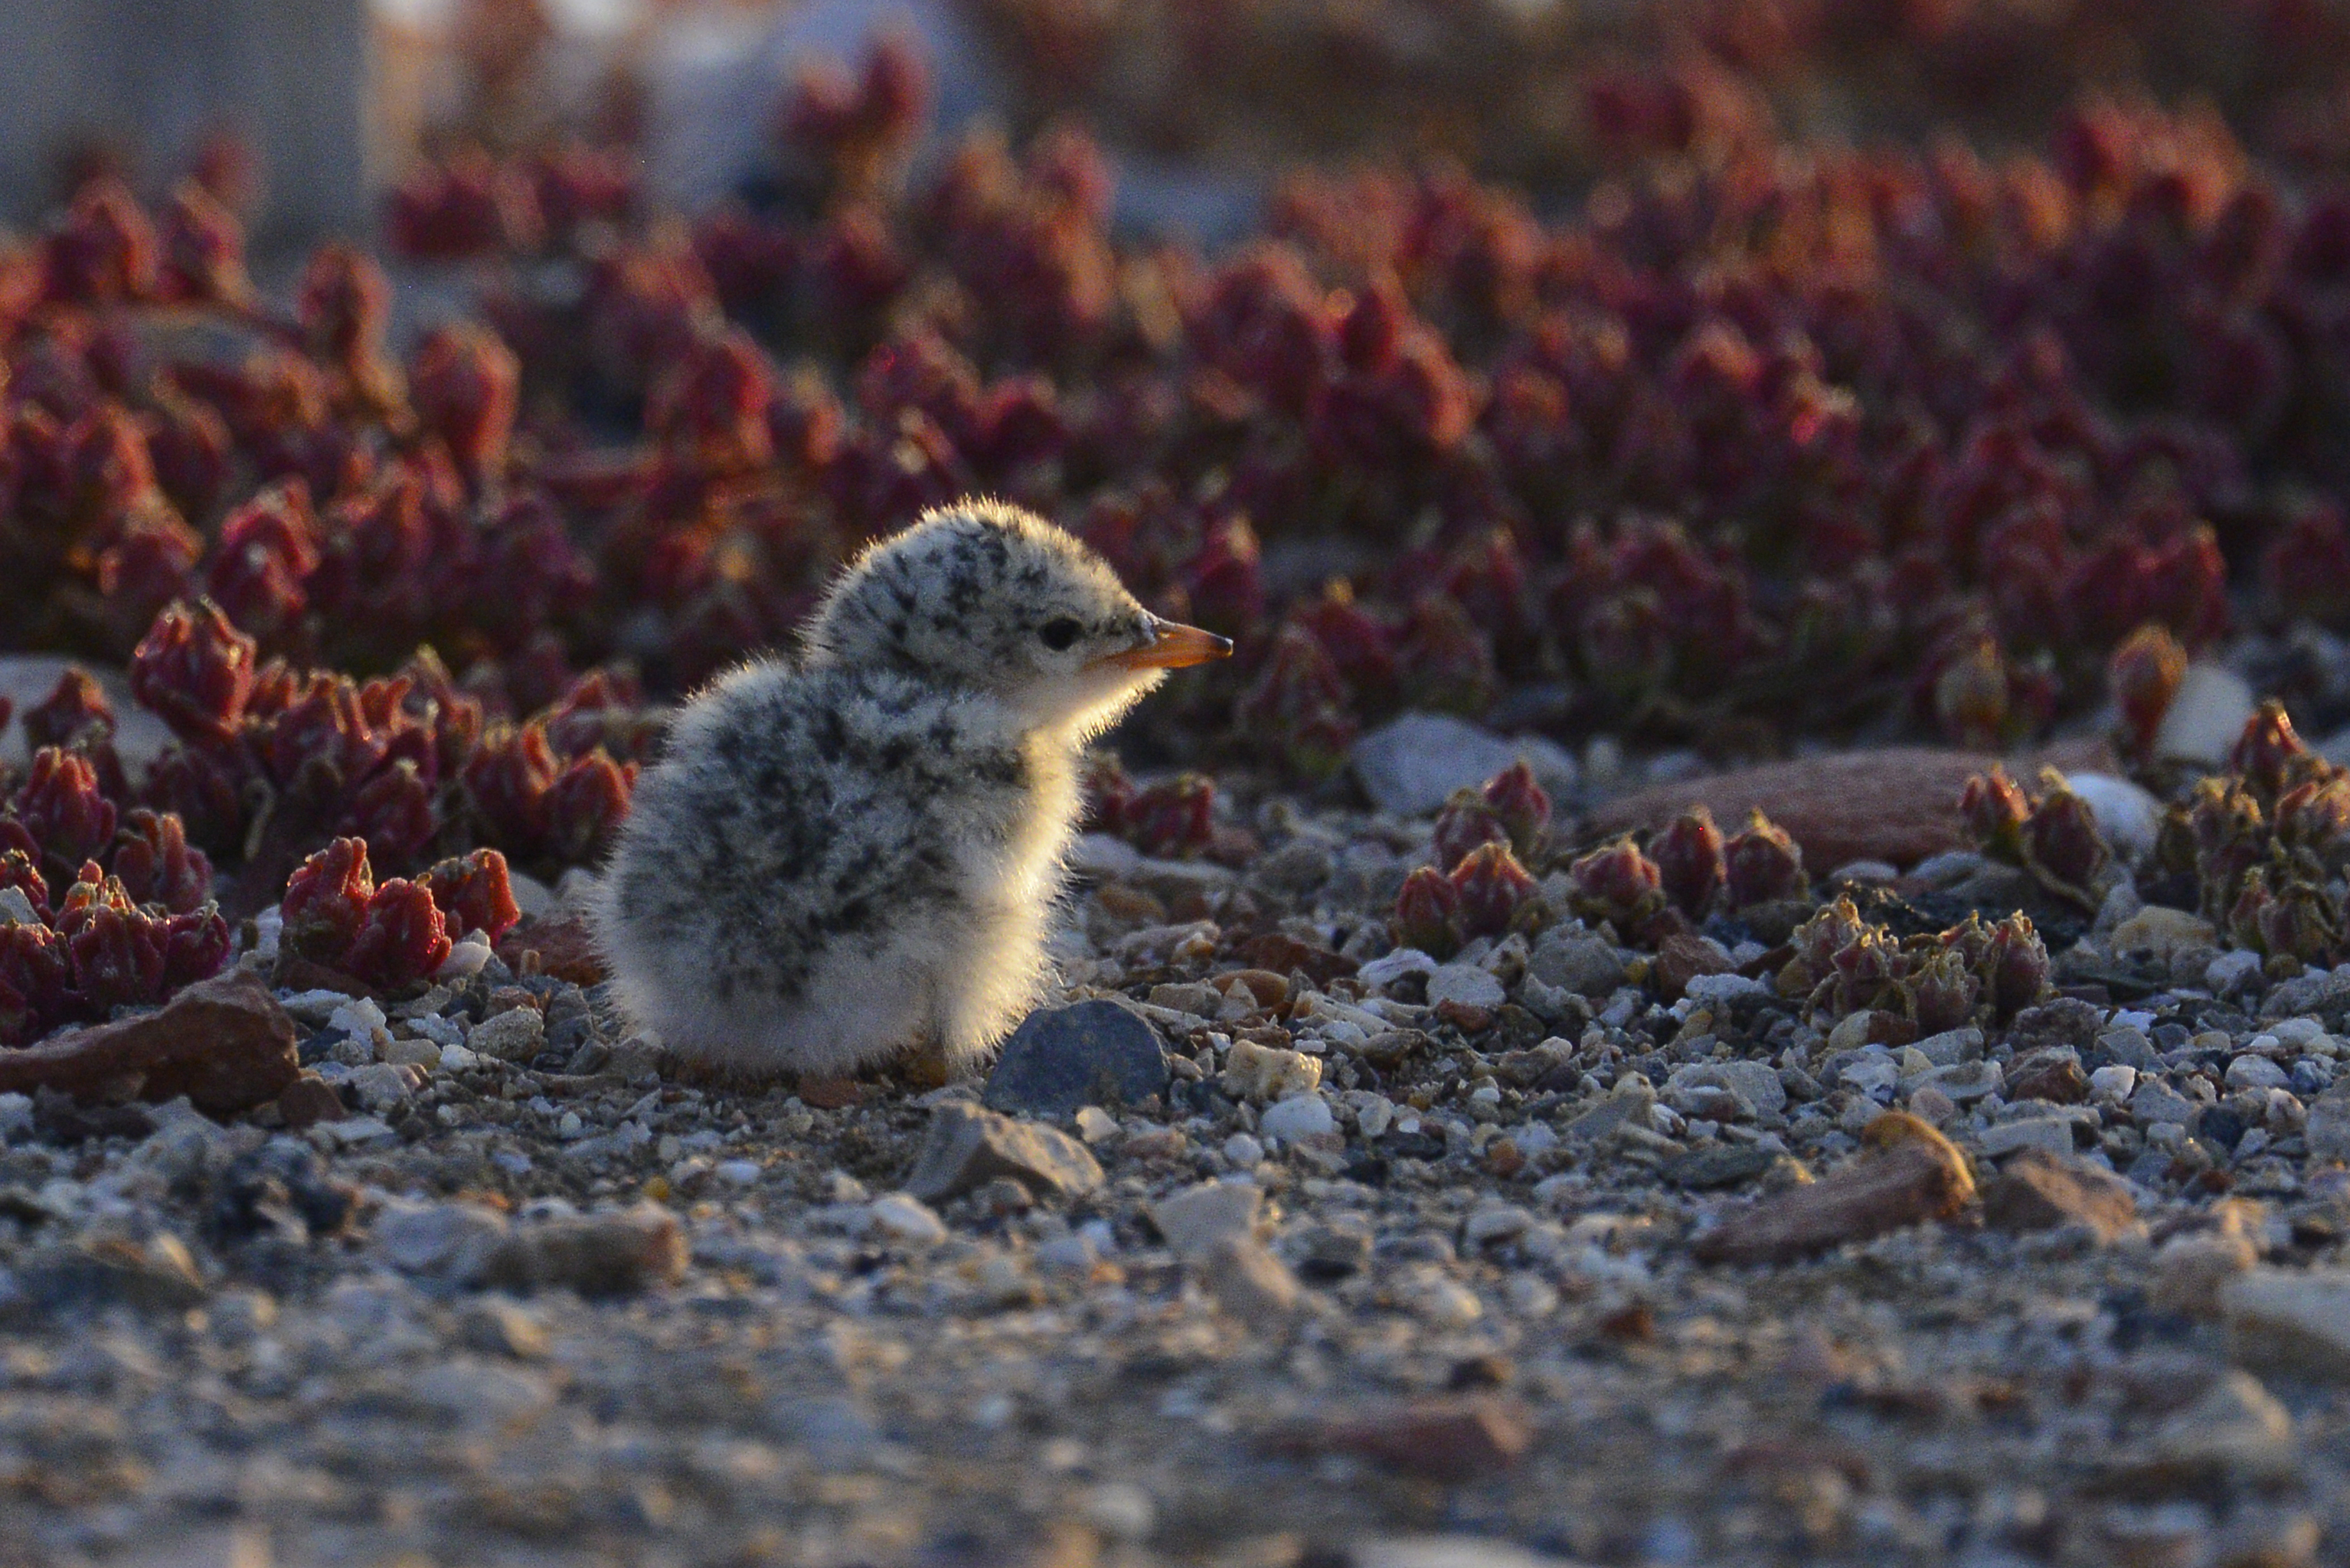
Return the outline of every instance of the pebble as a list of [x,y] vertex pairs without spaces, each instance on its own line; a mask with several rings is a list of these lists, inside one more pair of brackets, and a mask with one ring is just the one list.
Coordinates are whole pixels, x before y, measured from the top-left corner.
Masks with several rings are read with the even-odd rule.
[[2231,1356],[2247,1366],[2337,1383],[2350,1382],[2350,1271],[2335,1268],[2303,1271],[2256,1267],[2229,1279],[2220,1289],[2220,1303]]
[[1484,969],[1473,964],[1455,962],[1440,966],[1429,975],[1427,982],[1427,1003],[1433,1008],[1448,1002],[1465,1007],[1490,1009],[1501,1006],[1507,999],[1507,992],[1499,980]]
[[2037,1231],[2069,1223],[2083,1225],[2102,1242],[2110,1243],[2122,1234],[2137,1218],[2136,1196],[2129,1183],[2109,1171],[2071,1156],[2069,1137],[2064,1149],[2024,1148],[2006,1163],[1981,1193],[1985,1221],[1993,1228],[2012,1232]]
[[1166,1093],[1170,1080],[1167,1056],[1157,1032],[1135,1012],[1114,1002],[1097,999],[1035,1011],[1013,1032],[987,1080],[982,1102],[993,1110],[1036,1115],[1066,1116],[1087,1105],[1117,1106],[1139,1103]]
[[973,1105],[950,1102],[934,1108],[927,1136],[904,1188],[912,1197],[933,1202],[968,1191],[999,1177],[1021,1182],[1036,1198],[1066,1198],[1089,1193],[1103,1183],[1102,1168],[1082,1144],[1053,1128],[1019,1121]]
[[1336,1121],[1326,1101],[1317,1094],[1302,1092],[1267,1106],[1259,1118],[1259,1133],[1290,1143],[1333,1136],[1337,1132]]
[[1198,1262],[1199,1275],[1209,1293],[1226,1312],[1245,1322],[1255,1323],[1265,1317],[1286,1314],[1297,1306],[1301,1293],[1297,1281],[1284,1262],[1253,1237],[1225,1236],[1210,1245]]
[[[1790,1189],[1721,1215],[1715,1226],[1698,1236],[1692,1249],[1700,1262],[1742,1263],[1782,1262],[1815,1253],[1848,1241],[1862,1241],[1923,1220],[1949,1218],[1963,1210],[1975,1195],[1963,1158],[1939,1135],[1918,1124],[1908,1137],[1840,1166],[1811,1184]],[[1879,1121],[1911,1120],[1896,1116]]]
[[1281,1047],[1262,1046],[1246,1040],[1235,1040],[1228,1053],[1222,1081],[1237,1096],[1260,1104],[1314,1091],[1320,1085],[1324,1066],[1321,1059]]
[[544,1018],[535,1007],[517,1007],[493,1015],[475,1025],[466,1036],[465,1048],[479,1057],[524,1064],[538,1054],[545,1045]]
[[2158,731],[2153,750],[2160,757],[2216,765],[2223,763],[2256,709],[2250,684],[2233,671],[2221,665],[2199,659],[2190,664]]
[[1437,812],[1456,790],[1478,785],[1522,759],[1528,763],[1545,789],[1556,794],[1573,793],[1581,772],[1571,753],[1540,736],[1506,739],[1451,715],[1412,711],[1361,736],[1350,751],[1349,763],[1365,793],[1378,809],[1404,818]]
[[949,1231],[941,1218],[925,1203],[909,1193],[889,1193],[873,1200],[866,1211],[873,1229],[895,1241],[922,1246],[932,1246],[945,1240]]
[[1204,1182],[1156,1199],[1149,1208],[1152,1224],[1180,1259],[1193,1260],[1203,1257],[1213,1245],[1228,1238],[1255,1236],[1263,1199],[1263,1190],[1252,1182]]

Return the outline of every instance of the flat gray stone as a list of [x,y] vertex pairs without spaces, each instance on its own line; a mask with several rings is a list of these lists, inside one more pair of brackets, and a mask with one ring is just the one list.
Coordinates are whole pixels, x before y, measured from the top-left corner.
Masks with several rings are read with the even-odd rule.
[[1575,788],[1580,772],[1573,756],[1556,743],[1538,736],[1503,737],[1451,715],[1409,711],[1357,741],[1351,754],[1352,769],[1377,808],[1402,817],[1434,814],[1457,789],[1479,785],[1520,760],[1527,762],[1545,789],[1555,794]]
[[1563,933],[1545,938],[1536,948],[1529,964],[1529,972],[1544,983],[1587,997],[1608,996],[1626,979],[1626,970],[1615,949],[1599,937],[1586,933]]
[[1065,1116],[1086,1105],[1114,1106],[1136,1104],[1168,1091],[1170,1068],[1158,1034],[1144,1018],[1114,1002],[1097,999],[1031,1012],[1006,1044],[984,1086],[982,1102],[996,1111]]
[[964,1193],[1001,1176],[1015,1179],[1040,1197],[1073,1197],[1095,1190],[1104,1181],[1102,1168],[1082,1144],[1054,1128],[1020,1121],[963,1102],[939,1106],[904,1191],[928,1203]]

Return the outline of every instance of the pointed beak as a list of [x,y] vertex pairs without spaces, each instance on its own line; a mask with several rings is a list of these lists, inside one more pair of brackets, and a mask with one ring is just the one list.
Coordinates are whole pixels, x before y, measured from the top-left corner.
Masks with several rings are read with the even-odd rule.
[[1229,639],[1190,626],[1153,618],[1152,621],[1153,639],[1138,648],[1108,655],[1097,661],[1101,666],[1134,670],[1184,668],[1230,657],[1234,647]]

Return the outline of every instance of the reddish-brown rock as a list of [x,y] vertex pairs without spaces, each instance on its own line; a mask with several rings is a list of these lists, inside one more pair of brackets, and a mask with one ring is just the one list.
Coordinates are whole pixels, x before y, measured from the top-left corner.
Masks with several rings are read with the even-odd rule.
[[599,983],[609,973],[588,922],[572,916],[527,921],[510,929],[497,944],[497,954],[520,974],[541,973],[585,986]]
[[1904,1114],[1890,1113],[1873,1123],[1864,1137],[1872,1148],[1812,1184],[1793,1188],[1725,1213],[1718,1226],[1699,1238],[1692,1250],[1700,1262],[1743,1264],[1781,1262],[1814,1255],[1847,1241],[1865,1241],[1912,1224],[1956,1216],[1974,1199],[1973,1183],[1963,1156],[1930,1127]]
[[1700,937],[1679,935],[1665,939],[1651,967],[1651,980],[1660,998],[1669,1004],[1682,999],[1690,981],[1698,976],[1731,972],[1735,967],[1718,944]]
[[[1627,831],[1654,830],[1701,805],[1724,825],[1743,824],[1750,810],[1759,809],[1801,845],[1807,868],[1816,877],[1856,859],[1880,859],[1902,867],[1963,844],[1957,803],[1967,780],[2004,759],[1977,753],[1898,746],[1775,763],[1651,787],[1603,804],[1580,825],[1578,838],[1595,843]],[[2068,770],[2110,769],[2114,761],[2101,742],[2075,742],[2007,765],[2021,777],[2031,777],[2043,763]]]
[[306,1074],[288,1085],[277,1098],[276,1104],[288,1129],[299,1131],[321,1122],[345,1120],[349,1113],[331,1085],[314,1075]]
[[257,976],[239,971],[187,987],[157,1012],[65,1033],[22,1050],[0,1052],[0,1092],[35,1093],[43,1087],[94,1104],[135,1099],[161,1103],[185,1094],[198,1109],[218,1116],[237,1114],[276,1099],[298,1076],[295,1023]]
[[2085,1161],[2026,1148],[2009,1160],[1983,1190],[1984,1220],[1995,1228],[2012,1232],[2043,1230],[2074,1221],[2087,1226],[2101,1241],[2110,1242],[2136,1219],[2135,1199],[2129,1182],[2111,1172]]
[[1368,1459],[1398,1470],[1441,1481],[1461,1481],[1498,1473],[1513,1466],[1531,1446],[1534,1432],[1524,1412],[1513,1402],[1491,1397],[1422,1400],[1406,1405],[1353,1409],[1285,1425],[1270,1435],[1266,1446],[1277,1452],[1292,1454],[1340,1453]]

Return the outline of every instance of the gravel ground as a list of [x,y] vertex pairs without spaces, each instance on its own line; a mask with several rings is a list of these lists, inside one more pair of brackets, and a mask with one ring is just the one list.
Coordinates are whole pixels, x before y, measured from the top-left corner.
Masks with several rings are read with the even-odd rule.
[[[2058,971],[2076,991],[1989,1033],[1961,1030],[1895,1051],[1826,1033],[1756,977],[1761,942],[1716,928],[1721,974],[1688,981],[1570,922],[1437,965],[1387,949],[1380,916],[1427,846],[1428,824],[1273,801],[1257,806],[1248,869],[1145,860],[1114,840],[1086,840],[1057,992],[987,1085],[690,1084],[616,1026],[599,992],[464,949],[432,992],[383,1003],[280,988],[308,1075],[276,1106],[223,1126],[181,1105],[92,1112],[0,1096],[0,1563],[2025,1563],[2298,1564],[2350,1553],[2349,1101],[2330,1089],[2350,1044],[2350,970],[2275,984],[2187,921],[2111,904]],[[1846,882],[1880,908],[1997,884],[1996,869],[1959,854],[1886,888],[1864,867]]]

